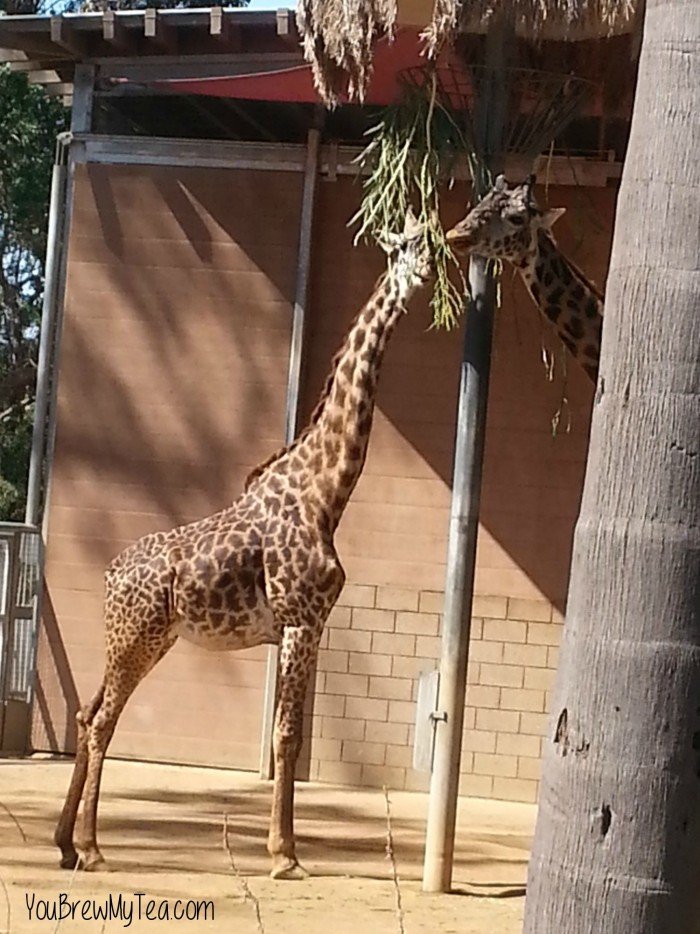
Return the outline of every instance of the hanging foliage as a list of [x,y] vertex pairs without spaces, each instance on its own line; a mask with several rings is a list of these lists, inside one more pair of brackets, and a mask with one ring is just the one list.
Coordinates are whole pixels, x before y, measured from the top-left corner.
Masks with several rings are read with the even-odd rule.
[[[453,40],[456,32],[484,33],[496,17],[505,16],[512,21],[516,34],[528,39],[568,41],[606,37],[631,31],[640,26],[643,0],[433,0],[432,13],[428,22],[429,3],[425,4],[427,25],[422,34],[423,48],[429,59],[434,59],[442,48]],[[310,63],[318,92],[327,106],[335,106],[344,92],[350,100],[363,100],[372,72],[373,43],[380,37],[392,37],[397,21],[397,0],[297,0],[297,24],[306,60]]]
[[372,47],[375,40],[382,36],[392,36],[396,19],[396,0],[299,0],[297,7],[297,23],[306,60],[311,64],[315,84],[324,103],[330,107],[336,106],[342,93],[347,93],[350,99],[363,100],[372,73]]
[[431,305],[436,326],[451,328],[462,309],[466,287],[460,268],[446,240],[439,218],[440,191],[452,182],[456,168],[470,163],[473,157],[471,148],[449,110],[436,97],[435,77],[419,86],[407,85],[401,103],[385,107],[378,123],[368,131],[370,141],[358,160],[368,174],[363,186],[364,192],[360,209],[350,222],[359,224],[356,241],[364,238],[380,243],[390,234],[402,228],[404,217],[409,204],[417,208],[419,221],[425,225],[426,235],[435,266],[435,282]]

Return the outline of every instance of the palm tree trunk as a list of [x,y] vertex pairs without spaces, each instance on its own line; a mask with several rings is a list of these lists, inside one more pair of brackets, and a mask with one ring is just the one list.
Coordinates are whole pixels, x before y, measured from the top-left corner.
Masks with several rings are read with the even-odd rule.
[[619,196],[611,267],[607,285],[601,371],[594,408],[586,481],[576,534],[564,639],[545,757],[540,806],[528,881],[524,934],[697,934],[700,930],[700,269],[700,15],[697,0],[648,0],[630,143]]

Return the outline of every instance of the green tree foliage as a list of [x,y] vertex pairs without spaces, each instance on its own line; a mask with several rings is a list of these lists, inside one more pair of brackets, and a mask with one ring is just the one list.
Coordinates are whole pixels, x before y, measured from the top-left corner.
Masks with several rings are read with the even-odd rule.
[[58,102],[48,98],[40,88],[29,84],[24,73],[12,72],[6,67],[0,70],[0,520],[22,518],[31,435],[31,427],[43,286],[48,206],[55,139],[67,124],[66,109]]

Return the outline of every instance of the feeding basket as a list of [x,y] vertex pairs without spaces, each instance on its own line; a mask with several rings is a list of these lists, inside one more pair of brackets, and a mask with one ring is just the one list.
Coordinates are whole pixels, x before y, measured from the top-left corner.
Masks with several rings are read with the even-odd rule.
[[[597,89],[595,82],[568,74],[521,68],[496,69],[486,66],[461,62],[457,65],[424,66],[407,69],[402,76],[406,84],[427,93],[434,87],[437,99],[442,107],[449,109],[471,152],[470,164],[485,167],[500,156],[511,155],[520,156],[527,167],[523,175],[528,173],[536,159],[566,127]],[[501,88],[501,106],[493,107],[493,87],[497,83]]]

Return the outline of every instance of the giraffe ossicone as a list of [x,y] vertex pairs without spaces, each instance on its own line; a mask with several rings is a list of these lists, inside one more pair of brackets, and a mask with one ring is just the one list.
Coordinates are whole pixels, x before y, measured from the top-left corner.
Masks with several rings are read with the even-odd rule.
[[476,206],[469,208],[465,218],[446,233],[446,240],[456,253],[473,253],[489,258],[507,260],[518,269],[531,296],[542,313],[554,326],[562,342],[593,382],[597,380],[602,329],[603,295],[572,261],[562,253],[552,235],[551,228],[565,211],[564,207],[540,210],[533,193],[535,178],[532,174],[520,185],[509,187],[504,175],[499,175],[492,188]]
[[[95,832],[103,760],[121,712],[134,689],[180,637],[213,650],[234,650],[270,642],[281,646],[274,734],[274,786],[268,845],[274,878],[297,878],[305,874],[297,861],[293,828],[294,772],[301,744],[304,698],[325,622],[344,585],[345,575],[333,543],[335,529],[363,468],[372,421],[379,372],[387,343],[411,296],[433,273],[424,230],[408,216],[403,232],[387,244],[387,270],[354,321],[334,360],[320,399],[307,425],[296,440],[249,473],[242,496],[222,512],[194,523],[145,536],[115,558],[105,574],[106,663],[103,680],[93,699],[77,713],[78,741],[73,775],[54,837],[64,868],[98,869],[103,863]],[[76,817],[82,799],[84,808],[80,840],[74,841]]]

